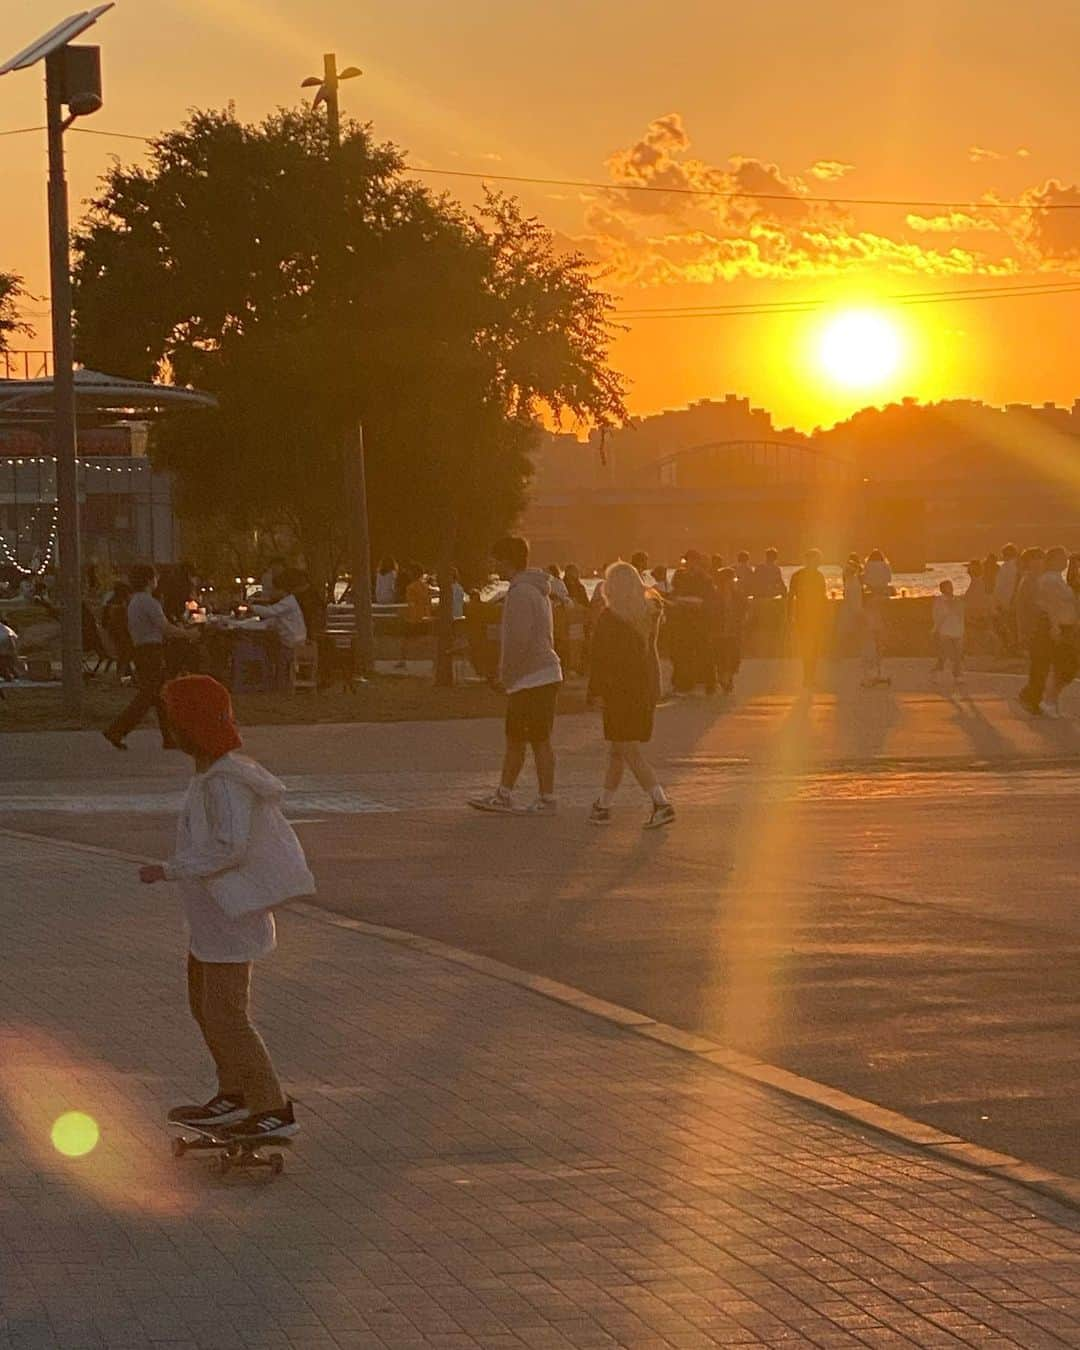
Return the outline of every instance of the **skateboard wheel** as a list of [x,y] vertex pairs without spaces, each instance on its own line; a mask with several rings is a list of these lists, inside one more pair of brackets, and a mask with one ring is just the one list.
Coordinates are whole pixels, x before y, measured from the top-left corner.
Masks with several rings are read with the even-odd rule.
[[172,1156],[178,1159],[183,1157],[186,1151],[186,1141],[178,1137],[172,1140],[171,1148]]
[[269,1156],[269,1162],[272,1175],[277,1176],[283,1172],[284,1168],[284,1156],[280,1153],[275,1153]]
[[232,1165],[232,1159],[228,1152],[223,1152],[219,1158],[219,1173],[224,1176],[229,1172]]

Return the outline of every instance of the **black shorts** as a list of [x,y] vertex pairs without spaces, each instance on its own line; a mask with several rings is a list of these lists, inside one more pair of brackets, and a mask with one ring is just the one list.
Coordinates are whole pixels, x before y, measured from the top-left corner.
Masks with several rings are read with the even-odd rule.
[[558,682],[509,694],[505,723],[506,739],[511,742],[535,744],[549,741],[553,731],[559,687]]

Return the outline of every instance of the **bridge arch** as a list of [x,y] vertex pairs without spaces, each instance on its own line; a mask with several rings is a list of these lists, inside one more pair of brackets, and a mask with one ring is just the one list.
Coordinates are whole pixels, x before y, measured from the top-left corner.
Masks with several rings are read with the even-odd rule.
[[706,442],[662,458],[658,466],[660,486],[674,488],[702,488],[732,486],[758,486],[817,483],[850,479],[854,474],[853,467],[847,462],[805,443],[773,440],[743,440]]

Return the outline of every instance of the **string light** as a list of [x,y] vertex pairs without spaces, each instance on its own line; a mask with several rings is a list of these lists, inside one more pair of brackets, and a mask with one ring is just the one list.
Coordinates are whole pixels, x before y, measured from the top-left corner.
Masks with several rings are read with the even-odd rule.
[[[12,551],[4,535],[0,532],[0,549],[6,564],[25,576],[41,576],[47,571],[53,560],[57,542],[59,506],[54,503],[52,520],[42,562],[39,568],[23,566]],[[145,459],[133,459],[126,468],[98,463],[91,459],[77,459],[78,468],[102,472],[122,474],[126,471],[130,474],[133,468],[145,469],[151,467]],[[0,465],[19,467],[30,465],[56,465],[55,457],[39,456],[0,457]]]
[[47,571],[52,562],[57,540],[59,510],[58,505],[54,505],[51,525],[47,542],[41,565],[37,568],[23,566],[12,552],[4,536],[0,533],[0,547],[3,551],[7,564],[24,576],[41,576]]

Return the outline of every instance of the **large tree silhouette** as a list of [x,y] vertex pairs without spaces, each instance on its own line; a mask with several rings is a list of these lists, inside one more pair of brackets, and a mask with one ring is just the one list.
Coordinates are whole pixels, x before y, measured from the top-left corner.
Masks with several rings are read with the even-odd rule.
[[74,241],[78,356],[90,366],[142,379],[160,374],[216,392],[220,410],[175,422],[159,432],[157,453],[178,475],[183,510],[245,526],[287,522],[316,570],[325,576],[341,552],[348,518],[342,445],[350,425],[362,418],[367,449],[373,547],[380,551],[469,559],[517,514],[524,500],[536,420],[544,409],[594,425],[618,422],[624,414],[622,385],[607,363],[610,300],[593,286],[583,259],[558,254],[547,230],[499,195],[476,216],[404,177],[398,150],[374,142],[368,128],[347,124],[339,154],[330,156],[322,115],[299,109],[278,111],[259,125],[242,125],[230,111],[195,112],[181,128],[152,141],[148,167],[114,166],[106,176]]

